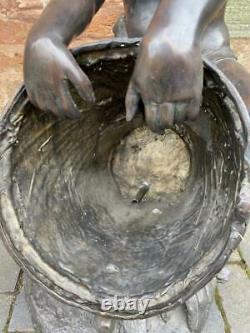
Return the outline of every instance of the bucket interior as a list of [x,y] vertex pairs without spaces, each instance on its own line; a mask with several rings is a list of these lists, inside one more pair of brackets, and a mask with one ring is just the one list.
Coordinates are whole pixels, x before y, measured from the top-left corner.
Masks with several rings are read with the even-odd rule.
[[[76,102],[81,112],[80,120],[61,120],[50,114],[38,110],[29,103],[25,106],[23,119],[18,133],[17,142],[11,153],[12,200],[23,232],[44,261],[70,279],[86,286],[94,295],[115,295],[119,296],[138,295],[155,292],[189,278],[195,277],[197,265],[206,268],[213,264],[225,246],[231,227],[229,218],[234,208],[240,175],[241,152],[236,143],[233,120],[224,96],[208,71],[206,71],[203,103],[198,120],[174,128],[171,133],[179,139],[188,157],[188,171],[181,189],[174,194],[160,191],[150,197],[153,185],[139,203],[132,200],[137,186],[140,187],[140,182],[147,181],[147,172],[134,185],[133,192],[125,194],[122,190],[118,175],[120,168],[114,165],[115,157],[124,141],[133,133],[144,129],[145,125],[142,112],[130,123],[125,120],[124,98],[136,57],[129,55],[120,59],[101,59],[83,67],[92,82],[97,99],[94,105],[87,104],[72,90]],[[158,182],[166,185],[168,181],[164,172],[157,172]],[[173,154],[175,160],[178,156],[168,147],[168,154]],[[151,163],[152,156],[145,160],[145,165]],[[127,168],[125,180],[131,177]],[[126,159],[120,159],[118,163],[126,163]],[[77,60],[81,63],[81,57]]]

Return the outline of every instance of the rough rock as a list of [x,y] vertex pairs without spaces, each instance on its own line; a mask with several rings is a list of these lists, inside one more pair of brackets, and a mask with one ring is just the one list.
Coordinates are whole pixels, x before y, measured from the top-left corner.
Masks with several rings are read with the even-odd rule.
[[147,198],[156,198],[162,194],[177,194],[184,190],[190,167],[190,158],[184,142],[173,130],[166,130],[164,135],[159,135],[151,132],[148,128],[144,127],[135,130],[125,138],[118,147],[113,160],[113,172],[121,192],[125,197],[134,198],[140,186],[146,181],[150,186],[149,192],[147,194]]

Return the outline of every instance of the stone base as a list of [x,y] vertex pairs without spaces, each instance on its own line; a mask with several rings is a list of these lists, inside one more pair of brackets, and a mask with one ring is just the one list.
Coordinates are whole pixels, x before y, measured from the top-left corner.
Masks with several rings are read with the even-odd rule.
[[224,327],[222,319],[213,299],[215,284],[214,281],[208,285],[186,303],[170,312],[142,320],[116,320],[102,317],[65,304],[52,296],[41,286],[26,276],[25,282],[26,296],[36,330],[39,333],[77,333],[81,332],[86,333],[224,333]]

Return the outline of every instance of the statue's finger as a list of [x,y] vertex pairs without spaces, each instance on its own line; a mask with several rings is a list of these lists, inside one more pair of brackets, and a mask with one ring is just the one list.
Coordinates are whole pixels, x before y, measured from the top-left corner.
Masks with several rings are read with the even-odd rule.
[[56,95],[51,91],[53,90],[48,90],[44,89],[43,91],[39,90],[39,92],[33,94],[33,97],[35,101],[34,105],[41,110],[42,110],[46,112],[52,113],[58,117],[59,115],[60,117],[60,112],[57,106],[56,101]]
[[157,105],[153,103],[145,103],[145,119],[148,126],[153,132],[160,133],[162,132],[163,128],[161,121],[160,114],[160,110],[159,105]]
[[170,103],[166,102],[159,105],[160,115],[160,125],[162,128],[163,129],[171,127],[174,125],[175,106],[175,103]]
[[125,101],[126,111],[126,119],[127,121],[131,121],[134,117],[138,111],[138,106],[140,99],[140,95],[137,90],[132,81],[131,81],[128,88]]
[[153,103],[147,103],[145,106],[145,113],[146,121],[151,130],[157,133],[162,133],[164,129],[169,128],[170,128],[174,125],[175,109],[175,103],[170,103],[166,102],[166,103],[159,104]]
[[187,108],[186,114],[187,112],[187,118],[190,120],[195,120],[197,117],[200,111],[201,103],[201,99],[195,99],[195,98],[191,100]]
[[73,119],[77,119],[80,117],[80,113],[78,110],[77,106],[74,101],[72,97],[69,89],[69,85],[67,81],[68,80],[64,80],[60,82],[59,89],[58,93],[56,97],[56,102],[59,114],[60,115],[67,118]]
[[91,83],[87,75],[82,71],[81,71],[80,67],[78,68],[73,67],[73,68],[67,71],[67,74],[68,78],[75,87],[78,93],[81,97],[84,100],[91,103],[95,102],[95,96],[93,88]]
[[180,124],[187,120],[187,111],[189,107],[189,102],[179,102],[175,103],[174,119],[174,123],[176,124]]

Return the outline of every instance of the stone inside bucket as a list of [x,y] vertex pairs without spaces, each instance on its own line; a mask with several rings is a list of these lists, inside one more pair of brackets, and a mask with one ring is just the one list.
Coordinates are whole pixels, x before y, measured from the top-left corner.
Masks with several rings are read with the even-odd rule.
[[[11,148],[6,166],[11,184],[9,188],[9,201],[2,208],[12,205],[18,221],[9,223],[8,212],[3,213],[6,221],[5,233],[17,251],[16,255],[22,263],[35,277],[65,300],[94,309],[100,310],[100,299],[114,295],[121,297],[150,295],[159,309],[169,302],[173,304],[185,294],[206,284],[225,259],[222,254],[229,238],[242,169],[243,154],[235,133],[236,107],[207,69],[206,74],[203,103],[198,120],[166,131],[161,137],[147,130],[141,112],[131,124],[125,121],[124,98],[135,60],[135,52],[124,46],[115,50],[83,49],[77,53],[77,60],[92,81],[97,98],[95,106],[86,104],[72,91],[81,113],[80,121],[60,120],[50,114],[44,113],[25,101],[25,91],[20,92],[16,103],[8,113],[6,123],[16,143]],[[144,196],[136,204],[134,199],[141,185],[146,182],[149,186]]]
[[[173,200],[178,198],[178,194],[184,190],[189,173],[190,163],[190,157],[184,141],[178,134],[171,130],[166,130],[163,135],[158,135],[152,132],[146,127],[142,127],[135,130],[122,140],[120,144],[115,150],[112,162],[112,170],[120,191],[123,196],[129,198],[136,203],[144,198],[143,193],[141,198],[136,199],[140,192],[140,187],[146,186],[145,195],[145,199],[160,199],[167,196]],[[161,213],[156,207],[155,213]]]

